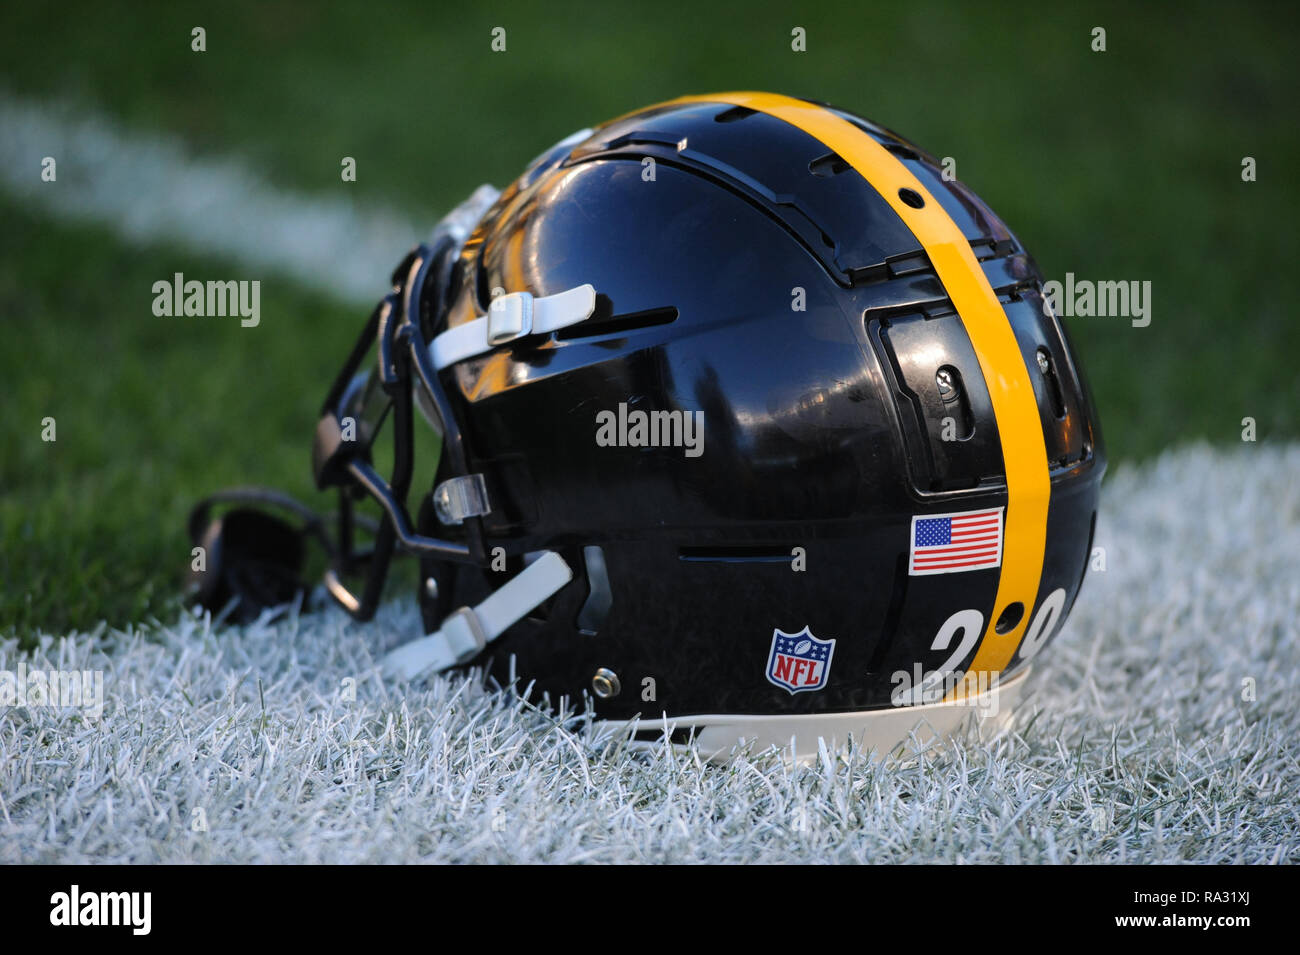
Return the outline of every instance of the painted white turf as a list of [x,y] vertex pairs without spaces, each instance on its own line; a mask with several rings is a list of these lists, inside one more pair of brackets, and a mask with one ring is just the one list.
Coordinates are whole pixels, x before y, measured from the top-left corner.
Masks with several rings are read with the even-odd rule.
[[[1200,446],[1169,453],[1142,469],[1121,469],[1107,481],[1097,537],[1108,569],[1091,575],[1066,629],[1040,657],[1013,731],[990,743],[962,741],[903,764],[873,765],[860,754],[826,755],[805,769],[769,754],[721,768],[665,751],[636,756],[613,742],[590,748],[579,721],[565,724],[457,673],[414,688],[383,682],[375,666],[382,651],[418,632],[413,602],[390,604],[374,625],[353,625],[338,611],[223,629],[192,617],[139,630],[46,637],[27,668],[103,669],[106,705],[97,721],[75,710],[34,707],[0,710],[0,862],[181,862],[640,861],[1300,862],[1300,770],[1295,754],[1300,731],[1300,447],[1260,444],[1220,453]],[[15,670],[20,660],[13,641],[0,645],[0,669]]]

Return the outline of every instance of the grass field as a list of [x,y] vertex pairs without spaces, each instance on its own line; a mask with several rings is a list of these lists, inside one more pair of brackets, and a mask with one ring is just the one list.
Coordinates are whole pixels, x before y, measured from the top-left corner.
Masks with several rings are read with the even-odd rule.
[[[805,15],[777,3],[736,6],[505,4],[430,12],[428,4],[271,3],[215,6],[62,4],[56,17],[39,5],[8,5],[0,15],[0,94],[14,102],[60,104],[102,118],[128,135],[169,137],[198,160],[236,157],[285,193],[397,210],[426,226],[481,181],[508,182],[536,152],[573,130],[657,99],[714,89],[766,88],[833,102],[881,121],[958,164],[958,174],[992,204],[1034,252],[1047,276],[1152,281],[1153,323],[1139,330],[1120,319],[1072,319],[1069,325],[1092,379],[1113,459],[1133,461],[1196,439],[1239,444],[1242,417],[1253,416],[1265,443],[1298,435],[1300,332],[1286,287],[1297,256],[1294,118],[1296,15],[1282,5],[1135,10],[1129,5],[895,5],[821,4]],[[49,217],[41,200],[11,188],[14,176],[40,176],[41,143],[23,143],[0,196],[0,408],[0,630],[22,637],[169,614],[188,550],[182,518],[195,497],[229,483],[255,481],[306,492],[310,434],[321,391],[366,312],[323,292],[327,283],[256,271],[196,243],[127,239],[116,223]],[[176,271],[263,279],[261,326],[164,321],[151,315],[151,285]],[[58,156],[62,181],[95,176],[94,156]],[[339,181],[341,157],[357,158],[358,182]],[[790,29],[807,28],[808,53],[790,51]],[[491,28],[507,28],[507,52],[490,52]],[[1257,158],[1258,182],[1241,181],[1242,156]],[[191,27],[207,29],[207,52],[190,51]],[[1092,27],[1107,28],[1107,52],[1090,50]],[[42,419],[56,418],[57,442],[41,441]],[[150,192],[145,176],[122,187]]]

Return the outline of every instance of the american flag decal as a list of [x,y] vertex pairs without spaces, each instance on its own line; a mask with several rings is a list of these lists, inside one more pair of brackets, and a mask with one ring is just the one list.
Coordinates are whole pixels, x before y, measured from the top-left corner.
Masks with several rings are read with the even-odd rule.
[[1004,508],[934,515],[918,515],[912,517],[910,548],[909,575],[927,575],[960,572],[1000,566],[1002,553]]

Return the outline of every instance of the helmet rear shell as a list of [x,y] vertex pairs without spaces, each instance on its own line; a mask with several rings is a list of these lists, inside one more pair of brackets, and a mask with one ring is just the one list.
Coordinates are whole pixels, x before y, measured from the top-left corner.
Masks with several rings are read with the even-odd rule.
[[[597,316],[572,328],[461,363],[445,374],[465,436],[472,469],[485,474],[493,507],[484,529],[504,557],[495,571],[438,566],[438,613],[478,602],[539,550],[558,550],[575,570],[575,581],[490,647],[485,658],[498,680],[532,682],[536,693],[580,699],[601,667],[618,675],[620,693],[592,700],[599,717],[871,710],[897,703],[898,674],[967,668],[975,649],[941,630],[955,613],[973,608],[987,622],[1015,613],[995,605],[1000,567],[916,577],[908,571],[914,516],[1007,507],[1008,493],[998,423],[971,340],[920,242],[872,185],[814,137],[773,116],[720,102],[657,106],[619,119],[542,156],[503,194],[467,242],[453,271],[448,324],[481,316],[495,290],[550,295],[587,282],[598,290]],[[1052,481],[1041,578],[1035,606],[1019,609],[1043,624],[1007,667],[1014,670],[1056,632],[1077,595],[1088,561],[1104,458],[1095,412],[1064,329],[1044,306],[1038,267],[992,210],[917,147],[861,118],[838,112],[898,158],[923,183],[968,241],[1005,313],[1034,385]],[[818,692],[789,693],[765,677],[775,630],[798,631],[837,641],[827,682]],[[597,441],[601,412],[617,414],[626,411],[680,412],[702,422],[701,447],[605,446]]]

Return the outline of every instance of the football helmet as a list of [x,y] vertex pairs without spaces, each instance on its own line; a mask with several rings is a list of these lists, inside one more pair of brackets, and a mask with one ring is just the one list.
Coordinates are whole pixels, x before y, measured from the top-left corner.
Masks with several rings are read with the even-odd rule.
[[[567,699],[643,745],[696,743],[711,756],[747,746],[791,745],[801,757],[850,738],[887,749],[912,733],[949,733],[970,716],[1006,715],[1033,658],[1056,634],[1077,596],[1088,564],[1105,459],[1094,406],[1064,328],[1050,310],[1036,263],[999,217],[927,152],[877,124],[818,102],[749,91],[689,97],[643,109],[563,139],[502,192],[482,186],[401,263],[324,401],[312,452],[316,484],[339,491],[335,531],[313,512],[259,491],[228,492],[219,502],[277,504],[304,517],[301,528],[245,507],[209,524],[210,499],[197,508],[190,533],[209,546],[209,564],[195,582],[201,604],[249,612],[301,590],[302,533],[324,541],[331,561],[324,587],[360,620],[373,616],[395,551],[419,559],[418,600],[426,632],[386,656],[385,671],[399,680],[471,663],[538,699]],[[414,489],[413,429],[427,424],[441,437],[441,457]],[[381,505],[370,548],[357,548],[360,498]],[[372,457],[381,427],[392,428],[393,462],[387,478]]]

